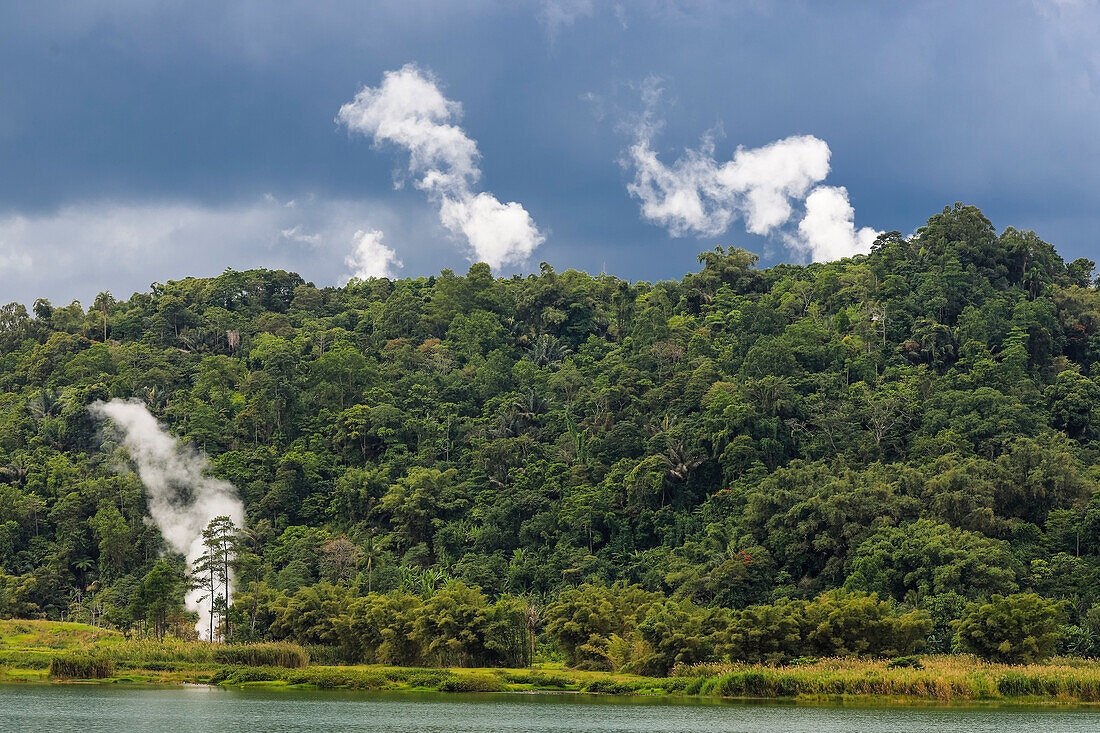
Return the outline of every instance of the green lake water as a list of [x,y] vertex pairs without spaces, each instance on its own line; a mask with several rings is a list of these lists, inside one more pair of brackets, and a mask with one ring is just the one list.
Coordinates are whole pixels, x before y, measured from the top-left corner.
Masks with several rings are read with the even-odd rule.
[[183,733],[214,731],[401,731],[452,732],[513,731],[519,733],[554,731],[581,731],[627,733],[662,733],[678,731],[697,733],[753,731],[796,733],[945,731],[1050,733],[1100,731],[1100,709],[1059,707],[889,707],[858,705],[759,704],[711,701],[658,700],[570,695],[462,695],[253,690],[206,687],[128,687],[97,685],[8,685],[0,685],[0,732],[78,731],[82,733],[127,733],[131,731],[179,731]]

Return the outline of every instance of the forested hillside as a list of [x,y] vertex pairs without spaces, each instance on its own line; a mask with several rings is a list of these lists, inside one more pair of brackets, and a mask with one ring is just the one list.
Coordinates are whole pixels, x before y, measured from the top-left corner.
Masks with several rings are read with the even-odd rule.
[[[505,617],[573,663],[630,658],[635,641],[656,655],[669,626],[706,642],[684,657],[686,641],[653,668],[726,656],[767,657],[728,629],[747,614],[814,614],[815,604],[860,604],[865,618],[878,607],[934,649],[946,652],[968,602],[1022,592],[1065,601],[1062,636],[1089,654],[1100,615],[1100,485],[1100,299],[1090,261],[1065,262],[1035,233],[996,228],[974,207],[955,205],[932,217],[913,237],[883,234],[870,255],[832,263],[755,269],[756,256],[737,249],[704,252],[698,273],[654,284],[542,267],[538,275],[495,279],[485,264],[429,278],[355,281],[343,288],[317,288],[291,272],[257,270],[167,282],[121,301],[102,293],[92,305],[5,305],[0,318],[0,615],[88,618],[136,632],[155,614],[179,614],[179,599],[159,608],[149,594],[174,594],[185,569],[180,557],[158,565],[166,545],[148,516],[142,485],[87,410],[97,400],[138,397],[177,435],[210,457],[213,473],[237,486],[248,512],[229,638],[286,638],[344,648],[353,657],[370,659],[389,635],[369,643],[371,607],[391,614],[436,602],[403,636],[419,650],[392,651],[389,661],[481,661],[510,658],[484,637],[482,651],[451,658],[430,645],[452,631],[426,625],[467,603],[494,624]],[[577,624],[577,607],[610,620]],[[915,644],[893,638],[880,649],[904,651]]]

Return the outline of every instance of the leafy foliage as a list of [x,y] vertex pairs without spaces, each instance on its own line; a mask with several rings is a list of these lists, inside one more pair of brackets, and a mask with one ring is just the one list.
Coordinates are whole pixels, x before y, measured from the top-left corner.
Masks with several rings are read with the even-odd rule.
[[[483,263],[457,274],[319,288],[292,273],[260,269],[156,284],[125,299],[104,294],[87,310],[80,304],[6,305],[0,318],[0,615],[76,619],[148,636],[183,635],[194,625],[179,605],[188,570],[148,522],[144,492],[122,449],[102,439],[86,408],[100,398],[140,398],[175,434],[209,455],[213,473],[238,487],[246,508],[245,531],[230,552],[215,540],[204,575],[219,618],[204,621],[231,641],[289,640],[336,649],[349,659],[426,664],[520,664],[538,654],[558,654],[575,666],[656,671],[711,658],[780,659],[829,654],[899,655],[922,645],[945,652],[966,604],[1021,592],[1072,601],[1065,623],[1086,630],[1100,593],[1100,417],[1100,299],[1089,260],[1066,263],[1033,232],[997,231],[977,208],[956,204],[933,216],[913,237],[884,233],[868,255],[835,262],[757,268],[754,254],[719,248],[700,255],[700,270],[677,281],[635,282],[543,266],[529,277],[495,278]],[[229,571],[238,579],[235,597],[224,598]]]

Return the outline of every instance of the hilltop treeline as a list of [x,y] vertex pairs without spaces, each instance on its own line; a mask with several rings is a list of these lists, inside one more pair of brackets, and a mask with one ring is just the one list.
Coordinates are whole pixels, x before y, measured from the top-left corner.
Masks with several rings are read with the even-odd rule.
[[[897,618],[928,619],[922,638],[932,650],[948,651],[968,604],[1030,592],[1062,604],[1062,643],[1091,654],[1100,624],[1100,471],[1100,299],[1089,260],[1065,261],[1033,232],[996,229],[975,207],[955,205],[932,217],[913,237],[882,234],[869,255],[829,263],[756,269],[756,256],[737,249],[704,252],[697,273],[655,284],[543,267],[530,277],[494,278],[485,264],[422,279],[354,281],[343,288],[317,288],[291,272],[256,270],[158,284],[123,301],[101,293],[92,305],[5,305],[0,320],[0,615],[101,619],[122,629],[165,628],[165,616],[178,617],[184,565],[175,557],[157,567],[166,543],[148,522],[142,487],[116,444],[101,440],[87,405],[114,397],[140,399],[178,436],[209,456],[214,474],[237,485],[248,510],[230,638],[297,638],[277,612],[300,593],[335,593],[345,600],[315,612],[332,619],[389,591],[427,605],[442,590],[485,594],[485,613],[531,617],[515,628],[577,662],[576,651],[548,628],[548,610],[578,588],[634,587],[667,615],[686,608],[741,617],[748,607],[784,608],[873,592]],[[649,643],[636,660],[657,649],[643,617],[627,627],[594,631],[596,645]],[[730,654],[731,637],[711,637],[710,655]]]

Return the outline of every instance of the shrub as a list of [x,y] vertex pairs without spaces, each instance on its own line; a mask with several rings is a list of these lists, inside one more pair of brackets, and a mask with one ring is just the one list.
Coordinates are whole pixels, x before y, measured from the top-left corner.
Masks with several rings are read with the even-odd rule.
[[931,620],[924,611],[899,612],[891,601],[880,601],[877,594],[837,590],[819,596],[806,606],[803,626],[808,632],[804,638],[816,656],[835,656],[866,655],[879,657],[903,655],[923,648],[928,633],[931,628]]
[[725,641],[717,650],[720,655],[741,661],[774,663],[813,656],[862,656],[889,657],[915,652],[923,647],[932,623],[928,615],[920,611],[901,613],[890,600],[879,600],[877,594],[839,589],[820,595],[811,601],[796,599],[781,599],[772,605],[752,606],[734,614]]
[[282,674],[276,670],[258,667],[226,667],[217,671],[210,679],[210,683],[233,685],[261,681],[274,681],[282,679]]
[[220,669],[209,679],[212,684],[237,685],[253,682],[284,681],[290,684],[309,684],[324,688],[375,689],[385,686],[386,679],[381,674],[355,670],[331,669],[319,669],[288,671],[286,667],[263,666],[233,666]]
[[352,670],[322,669],[312,671],[305,674],[303,681],[321,688],[377,689],[383,687],[385,683],[385,678],[379,674]]
[[81,654],[63,654],[54,657],[49,666],[49,673],[50,677],[77,679],[101,679],[111,677],[114,672],[114,661],[103,657]]
[[495,692],[504,690],[503,684],[499,678],[477,675],[456,675],[442,680],[437,688],[441,692]]
[[626,640],[659,596],[638,587],[619,583],[609,587],[587,584],[562,591],[557,600],[546,608],[544,615],[546,622],[546,634],[563,654],[568,665],[580,669],[610,669],[611,663],[607,655],[607,645],[612,634]]
[[705,684],[709,679],[705,677],[697,677],[693,678],[688,678],[688,683],[684,690],[685,694],[692,695],[700,694]]
[[549,689],[565,689],[573,684],[573,679],[560,675],[552,675],[539,672],[521,672],[517,673],[506,673],[503,678],[508,682],[514,684],[529,684],[536,688]]
[[728,613],[723,610],[700,608],[689,602],[666,601],[662,603],[654,603],[638,626],[638,633],[648,645],[650,653],[637,661],[633,668],[645,673],[664,676],[677,665],[689,665],[711,661],[715,652],[715,641],[718,634],[726,631],[729,625]]
[[409,675],[404,681],[411,687],[427,687],[434,688],[438,687],[445,678],[454,676],[452,673],[441,671],[423,671]]
[[892,660],[887,664],[887,668],[891,669],[902,668],[924,669],[924,665],[919,656],[912,655],[899,657]]
[[691,683],[696,681],[690,678],[678,677],[671,677],[660,681],[656,686],[666,692],[684,692]]
[[803,656],[801,657],[797,657],[790,660],[786,663],[789,666],[799,667],[811,665],[819,663],[820,659],[816,657],[807,657]]
[[1087,626],[1067,625],[1061,627],[1060,632],[1061,638],[1059,646],[1059,653],[1066,656],[1083,657],[1094,657],[1100,645],[1100,638]]

